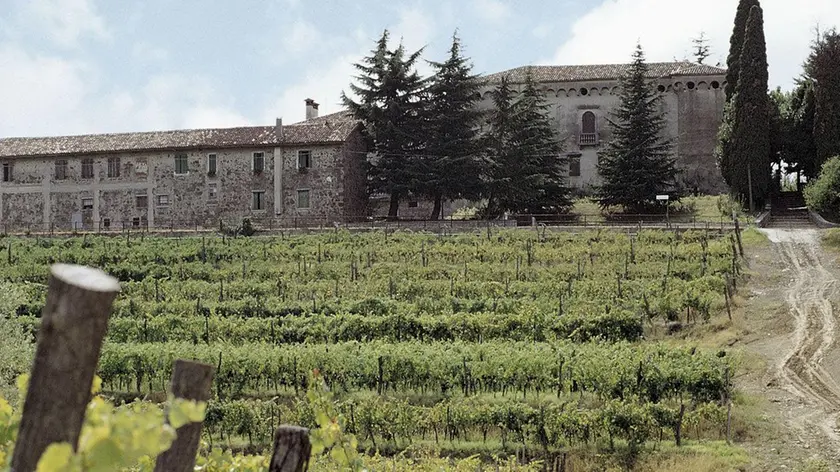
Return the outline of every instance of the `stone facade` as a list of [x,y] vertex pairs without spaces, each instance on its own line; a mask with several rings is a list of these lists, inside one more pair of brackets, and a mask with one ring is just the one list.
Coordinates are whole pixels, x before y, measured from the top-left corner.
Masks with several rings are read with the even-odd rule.
[[[585,193],[599,182],[597,169],[598,155],[611,136],[608,118],[618,103],[618,79],[630,68],[627,64],[580,66],[528,66],[488,75],[481,91],[480,109],[492,109],[492,97],[490,93],[502,77],[506,76],[516,90],[520,90],[529,71],[542,90],[551,108],[551,114],[572,164],[569,176],[570,185]],[[725,191],[724,183],[717,167],[713,154],[717,141],[717,132],[723,115],[725,70],[686,62],[650,63],[650,78],[657,86],[663,97],[662,106],[667,122],[665,134],[672,142],[672,148],[682,172],[680,179],[688,190],[714,194]]]
[[314,217],[337,220],[366,213],[365,174],[365,150],[359,124],[343,113],[317,117],[317,104],[307,101],[307,121],[288,125],[271,126],[40,138],[0,138],[0,161],[3,171],[0,182],[0,220],[7,231],[56,229],[117,230],[125,228],[216,227],[220,220],[237,224],[243,217],[263,218]]

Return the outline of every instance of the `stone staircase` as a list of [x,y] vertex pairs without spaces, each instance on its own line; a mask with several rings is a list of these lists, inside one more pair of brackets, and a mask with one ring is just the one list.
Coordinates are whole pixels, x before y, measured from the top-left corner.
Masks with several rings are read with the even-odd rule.
[[800,229],[816,228],[810,217],[803,197],[800,192],[781,192],[778,196],[773,199],[769,223],[767,228],[792,229]]

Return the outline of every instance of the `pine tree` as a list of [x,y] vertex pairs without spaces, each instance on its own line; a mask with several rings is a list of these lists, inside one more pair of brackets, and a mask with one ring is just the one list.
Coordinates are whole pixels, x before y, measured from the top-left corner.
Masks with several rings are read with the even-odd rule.
[[734,28],[730,40],[730,45],[729,54],[727,60],[727,68],[725,92],[727,102],[731,101],[735,91],[741,69],[740,64],[740,57],[743,47],[746,26],[750,10],[754,6],[759,5],[759,0],[740,0],[737,10],[734,22]]
[[562,145],[549,114],[550,107],[537,86],[529,69],[527,73],[523,91],[516,105],[516,125],[513,138],[518,158],[513,174],[518,185],[526,191],[522,199],[512,203],[510,210],[518,213],[539,214],[554,214],[566,212],[571,206],[566,178],[568,159],[562,152]]
[[494,90],[490,91],[493,102],[493,107],[487,119],[488,131],[481,138],[487,164],[484,175],[487,200],[486,216],[490,218],[499,216],[510,206],[510,202],[517,200],[517,193],[521,190],[511,178],[508,171],[516,166],[516,155],[513,140],[515,124],[515,110],[514,93],[507,76],[503,76]]
[[442,200],[460,198],[476,199],[481,195],[481,165],[477,142],[477,127],[481,114],[475,107],[479,85],[476,76],[472,74],[469,60],[463,56],[461,42],[454,34],[449,56],[445,62],[429,62],[435,71],[426,94],[425,124],[424,129],[428,140],[421,163],[423,169],[422,186],[423,193],[432,198],[435,204],[430,219],[439,219],[441,215]]
[[750,10],[744,42],[744,47],[739,61],[741,68],[739,79],[731,105],[731,135],[729,139],[730,152],[729,161],[729,181],[732,192],[739,198],[746,202],[752,194],[751,204],[762,206],[770,194],[770,128],[768,88],[768,71],[763,24],[763,13],[760,6],[755,6]]
[[483,139],[488,165],[486,186],[488,198],[487,216],[496,217],[505,212],[537,214],[554,214],[567,211],[571,205],[566,179],[567,160],[562,153],[562,145],[549,115],[549,106],[540,92],[529,71],[521,94],[516,96],[507,78],[503,78],[493,93],[494,107],[488,119],[489,130]]
[[806,69],[810,69],[813,78],[815,99],[813,136],[816,150],[815,170],[819,170],[827,159],[835,155],[840,155],[840,33],[833,29],[819,36],[812,46],[812,51],[807,63]]
[[694,48],[694,56],[697,63],[703,64],[706,59],[711,55],[710,48],[708,45],[708,38],[706,38],[705,33],[701,31],[699,37],[692,39],[692,41]]
[[596,191],[601,207],[618,205],[629,211],[640,212],[652,207],[658,194],[674,194],[677,174],[676,161],[671,152],[670,143],[663,136],[666,121],[660,109],[661,97],[654,84],[647,79],[648,69],[641,45],[637,45],[630,71],[620,81],[619,104],[609,120],[613,135],[598,163],[598,170],[603,182]]
[[371,160],[369,178],[371,190],[375,192],[384,192],[390,195],[389,218],[397,218],[400,199],[416,189],[418,166],[417,157],[423,150],[425,139],[422,134],[422,102],[420,97],[427,83],[414,68],[422,49],[408,55],[401,43],[395,50],[388,50],[389,32],[385,30],[370,55],[354,66],[361,74],[355,77],[359,84],[350,83],[350,90],[359,97],[359,102],[354,101],[342,92],[342,101],[352,114],[364,124],[364,131],[375,157]]

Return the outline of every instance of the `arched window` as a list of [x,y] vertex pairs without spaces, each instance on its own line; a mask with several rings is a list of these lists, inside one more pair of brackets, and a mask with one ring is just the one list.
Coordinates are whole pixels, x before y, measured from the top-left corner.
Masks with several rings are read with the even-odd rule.
[[580,137],[579,142],[580,146],[587,145],[596,145],[598,141],[596,118],[595,114],[590,111],[586,111],[582,116]]

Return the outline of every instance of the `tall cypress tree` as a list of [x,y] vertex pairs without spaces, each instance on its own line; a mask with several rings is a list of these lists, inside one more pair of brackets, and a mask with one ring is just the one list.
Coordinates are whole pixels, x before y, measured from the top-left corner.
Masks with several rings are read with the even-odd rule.
[[825,161],[829,158],[840,154],[840,33],[833,29],[826,32],[816,40],[812,47],[812,52],[808,60],[808,66],[811,70],[815,85],[814,91],[815,95],[814,122],[813,136],[816,149],[816,157],[815,168],[818,172]]
[[370,190],[390,194],[389,217],[394,218],[398,215],[400,199],[410,192],[416,190],[418,166],[417,155],[422,152],[425,141],[422,135],[422,94],[427,83],[414,68],[422,49],[408,55],[401,43],[395,50],[388,50],[389,32],[385,30],[370,55],[354,66],[361,73],[354,77],[358,84],[351,83],[350,88],[359,98],[358,102],[351,99],[343,91],[341,96],[344,104],[356,118],[363,122],[366,136],[375,155],[370,164]]
[[477,126],[481,113],[475,107],[479,85],[476,76],[472,74],[470,61],[463,56],[461,43],[457,35],[453,35],[449,56],[445,62],[429,62],[435,71],[427,91],[424,133],[427,137],[427,144],[421,160],[423,193],[432,198],[435,204],[430,219],[440,219],[443,199],[465,198],[474,199],[479,197],[481,189],[481,165],[477,142]]
[[730,112],[732,120],[730,141],[731,151],[729,161],[731,170],[729,175],[731,191],[744,202],[748,201],[751,189],[754,203],[761,207],[770,195],[770,128],[768,86],[768,71],[763,22],[763,13],[760,6],[755,6],[750,10],[744,42],[744,47],[740,58],[741,70],[735,93],[732,100]]
[[749,13],[752,7],[760,5],[759,0],[740,0],[738,5],[734,22],[734,28],[730,40],[730,47],[727,59],[727,68],[725,92],[727,102],[731,101],[735,91],[741,69],[740,60]]
[[630,71],[620,81],[619,104],[609,120],[613,135],[598,163],[598,170],[603,182],[596,191],[601,207],[619,205],[627,210],[639,212],[654,206],[656,195],[675,192],[677,168],[670,145],[663,132],[666,124],[665,118],[660,110],[661,97],[654,83],[647,80],[648,68],[641,45],[637,45]]

